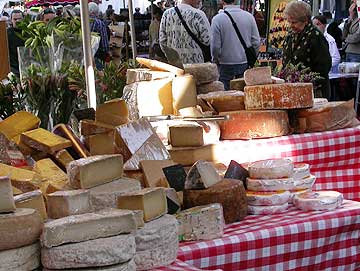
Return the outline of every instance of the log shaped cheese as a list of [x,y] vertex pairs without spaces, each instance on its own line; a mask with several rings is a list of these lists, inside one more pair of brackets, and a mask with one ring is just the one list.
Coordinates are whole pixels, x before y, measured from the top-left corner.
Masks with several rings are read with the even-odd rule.
[[259,67],[248,69],[244,72],[244,79],[247,86],[262,85],[268,84],[272,84],[271,71],[271,67],[269,66],[265,66],[267,67]]
[[273,84],[254,86],[247,86],[244,88],[245,96],[245,106],[246,110],[276,109],[287,109],[308,108],[313,106],[313,101],[314,97],[313,90],[313,85],[310,83],[286,83],[284,84]]
[[336,191],[313,191],[309,192],[305,192],[294,196],[293,201],[294,205],[298,208],[305,211],[314,211],[329,210],[333,210],[341,206],[343,199],[343,195]]
[[33,270],[37,269],[40,265],[40,244],[37,240],[35,243],[17,248],[0,251],[0,271],[26,271]]
[[248,212],[249,214],[260,215],[268,215],[285,212],[288,208],[288,204],[287,202],[282,205],[263,206],[248,205]]
[[20,247],[29,245],[35,243],[38,239],[40,235],[42,226],[42,222],[41,218],[39,214],[35,209],[21,208],[17,208],[15,212],[6,214],[0,214],[0,234],[1,238],[0,247],[0,251],[7,250]]
[[242,110],[238,111],[226,112],[221,112],[220,115],[230,115],[230,120],[223,121],[219,122],[221,130],[221,139],[225,140],[230,139],[241,139],[264,138],[274,137],[286,135],[290,133],[289,121],[287,112],[283,110]]
[[206,189],[198,190],[184,190],[184,208],[189,208],[201,205],[205,205],[213,203],[218,203],[222,204],[224,212],[224,217],[226,224],[232,223],[238,221],[242,219],[246,216],[247,212],[247,204],[246,193],[242,181],[238,180],[230,179],[224,179],[218,183]]
[[205,94],[199,94],[197,97],[204,100],[208,103],[218,112],[236,111],[245,109],[244,99],[245,97],[244,92],[240,91],[232,90],[228,90],[230,91],[220,91],[212,92]]
[[248,205],[262,206],[281,205],[282,205],[288,202],[291,195],[290,191],[271,192],[262,191],[262,192],[247,191],[246,193],[248,202]]
[[267,160],[262,160],[254,162],[248,165],[249,177],[256,179],[274,179],[287,178],[292,177],[294,169],[294,163],[289,159],[265,159]]

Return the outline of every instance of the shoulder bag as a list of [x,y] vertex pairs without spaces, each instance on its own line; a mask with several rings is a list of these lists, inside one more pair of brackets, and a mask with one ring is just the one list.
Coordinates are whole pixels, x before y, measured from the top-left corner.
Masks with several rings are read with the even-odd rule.
[[210,47],[209,45],[205,45],[202,43],[200,41],[195,35],[189,28],[182,16],[178,7],[176,5],[175,10],[181,21],[184,27],[188,33],[192,38],[199,46],[201,48],[204,60],[204,62],[210,62],[211,60],[211,54]]
[[255,63],[257,60],[257,54],[255,49],[251,46],[252,47],[247,47],[245,43],[235,22],[229,12],[225,10],[224,12],[230,19],[235,30],[242,45],[245,51],[246,56],[249,68],[250,67],[254,67]]

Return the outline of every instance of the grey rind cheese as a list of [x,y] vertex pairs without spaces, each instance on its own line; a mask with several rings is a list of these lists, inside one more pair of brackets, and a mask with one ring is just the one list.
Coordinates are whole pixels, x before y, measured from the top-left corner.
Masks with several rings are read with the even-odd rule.
[[39,214],[35,209],[25,208],[17,208],[14,213],[4,214],[0,214],[0,251],[7,250],[24,246],[32,244],[37,241],[40,235],[42,226],[42,222],[41,218]]
[[27,271],[37,269],[40,265],[40,243],[36,241],[36,243],[18,248],[2,251],[0,253],[0,271]]
[[197,63],[195,64],[185,64],[184,67],[185,73],[187,73],[193,75],[197,85],[207,83],[211,83],[211,82],[219,80],[219,75],[217,67],[217,65],[213,63]]
[[42,265],[50,269],[61,269],[74,268],[91,267],[112,265],[129,261],[134,257],[136,249],[134,235],[130,234],[125,235],[119,235],[105,238],[101,238],[73,244],[67,244],[50,248],[41,248],[41,255]]
[[41,239],[42,246],[44,246],[48,248],[68,243],[73,243],[112,236],[124,233],[130,233],[136,230],[137,227],[133,212],[128,210],[108,209],[93,213],[89,213],[70,216],[58,219],[45,223]]
[[90,193],[90,198],[92,206],[95,211],[107,208],[117,208],[117,198],[121,195],[130,192],[137,191],[141,191],[141,186],[140,182],[134,179],[126,178],[125,177],[120,179],[101,185],[89,189]]
[[169,265],[175,261],[177,257],[178,247],[178,240],[177,238],[162,246],[152,248],[148,250],[142,251],[137,251],[135,257],[134,257],[136,265],[136,270],[148,270],[162,266]]
[[220,91],[224,91],[224,84],[220,81],[214,81],[214,82],[198,85],[197,86],[197,93],[200,94],[204,94],[212,92]]
[[[64,269],[62,270],[69,271],[136,271],[136,265],[134,260],[133,259],[125,263],[122,263],[114,265],[102,267],[93,267],[85,268],[77,269],[79,268],[73,269]],[[59,271],[56,269],[51,269],[43,268],[42,271]]]
[[135,235],[136,247],[137,252],[140,251],[144,251],[156,248],[173,242],[177,238],[178,232],[178,227],[177,220],[174,216],[170,215],[164,215],[164,216],[144,224],[146,225],[143,228],[138,230]]

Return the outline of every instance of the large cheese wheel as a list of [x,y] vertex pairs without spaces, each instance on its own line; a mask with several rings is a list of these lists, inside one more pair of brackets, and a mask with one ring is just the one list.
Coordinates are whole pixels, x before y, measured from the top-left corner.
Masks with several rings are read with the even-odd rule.
[[294,167],[293,162],[289,159],[265,159],[267,160],[262,160],[254,162],[248,165],[248,169],[250,178],[259,179],[274,179],[287,178],[292,176]]
[[268,215],[277,213],[281,213],[287,210],[288,206],[288,205],[287,201],[286,203],[282,205],[264,206],[258,206],[248,205],[248,212],[249,214],[260,215]]
[[202,84],[210,83],[219,79],[219,75],[217,67],[217,65],[213,63],[206,63],[186,64],[184,66],[185,73],[189,73],[189,74],[193,75],[197,85]]
[[293,201],[294,205],[298,208],[305,211],[331,210],[338,208],[342,204],[343,200],[343,195],[336,191],[312,191],[310,192],[305,192],[294,196]]
[[218,203],[222,204],[224,212],[224,219],[227,224],[235,222],[240,220],[246,216],[247,212],[247,204],[246,193],[242,181],[233,179],[224,179],[218,183],[206,189],[200,190],[184,190],[184,207],[187,208],[214,203]]
[[42,227],[42,220],[39,214],[35,209],[25,208],[17,208],[14,213],[4,214],[0,214],[0,234],[1,238],[0,247],[0,251],[12,249],[17,248],[35,243],[38,239],[40,235]]
[[307,108],[313,106],[313,85],[310,83],[287,83],[283,84],[273,84],[254,86],[247,86],[244,88],[245,96],[245,106],[246,110],[276,109],[286,109]]
[[271,68],[270,66],[266,66],[264,67],[258,67],[246,70],[244,73],[244,79],[247,86],[259,85],[272,84],[271,72]]
[[253,111],[241,110],[243,111],[223,112],[219,115],[230,115],[230,120],[223,121],[219,122],[221,130],[221,139],[243,139],[262,138],[266,138],[286,135],[290,132],[289,125],[288,115],[286,111],[278,110],[272,110],[264,111],[266,110]]
[[244,99],[245,97],[243,92],[234,90],[235,91],[218,91],[205,94],[201,94],[197,96],[199,100],[200,99],[204,100],[209,104],[218,112],[224,112],[231,111],[244,110],[245,108]]
[[265,191],[261,192],[248,191],[246,192],[248,203],[248,205],[253,205],[258,206],[258,205],[262,206],[281,205],[282,205],[288,202],[291,195],[292,194],[288,191],[270,192]]
[[224,91],[224,84],[220,81],[214,81],[214,82],[202,84],[201,85],[197,85],[197,93],[200,94],[204,94],[212,92],[220,91]]

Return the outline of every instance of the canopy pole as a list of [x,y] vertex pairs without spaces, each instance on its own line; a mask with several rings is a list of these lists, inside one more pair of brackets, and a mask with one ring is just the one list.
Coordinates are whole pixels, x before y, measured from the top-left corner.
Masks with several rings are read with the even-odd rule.
[[89,15],[88,4],[88,0],[80,0],[80,11],[83,46],[84,59],[85,75],[86,83],[87,103],[88,107],[96,109],[96,99],[95,80],[93,63],[91,43],[90,26]]
[[132,0],[128,0],[128,6],[129,14],[130,26],[131,38],[131,42],[133,57],[134,62],[136,59],[137,54],[136,45],[136,41],[135,28],[133,12],[133,5]]

